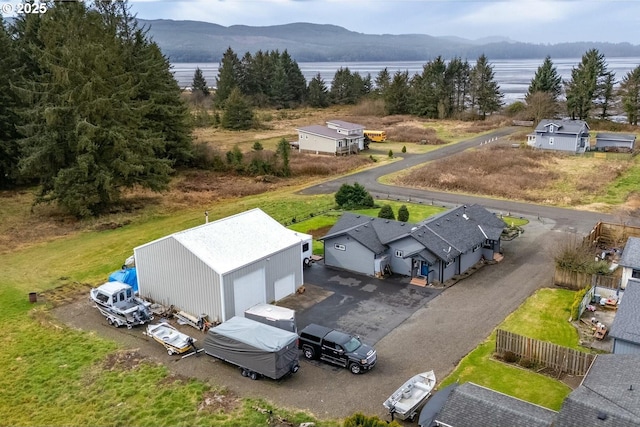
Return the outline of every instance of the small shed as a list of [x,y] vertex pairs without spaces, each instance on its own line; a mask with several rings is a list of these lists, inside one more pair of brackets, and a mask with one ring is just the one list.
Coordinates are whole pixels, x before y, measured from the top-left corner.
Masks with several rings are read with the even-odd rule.
[[607,151],[630,152],[634,150],[636,135],[631,134],[607,133],[601,132],[596,135],[596,142],[595,149],[598,151]]
[[224,321],[236,315],[242,316],[246,309],[256,304],[277,301],[295,292],[303,284],[303,261],[301,255],[302,248],[308,236],[297,233],[283,226],[260,209],[255,209],[163,237],[134,249],[140,295],[155,302],[197,315],[207,315],[210,321]]

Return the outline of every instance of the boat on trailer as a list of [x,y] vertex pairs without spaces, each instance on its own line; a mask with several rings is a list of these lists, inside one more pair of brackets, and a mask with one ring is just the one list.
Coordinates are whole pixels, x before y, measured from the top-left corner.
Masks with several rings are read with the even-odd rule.
[[399,388],[383,403],[384,407],[388,410],[393,420],[396,417],[403,420],[409,419],[413,420],[421,408],[426,402],[436,384],[436,378],[433,371],[428,371],[416,375],[409,379]]
[[179,331],[174,327],[168,323],[164,322],[159,322],[161,323],[147,325],[146,335],[151,337],[166,348],[169,355],[182,354],[191,351],[197,352],[198,351],[195,347],[195,339]]
[[91,289],[90,294],[91,301],[95,303],[95,307],[106,317],[109,324],[116,327],[125,326],[130,329],[132,326],[141,325],[153,320],[153,316],[149,308],[151,303],[145,301],[135,295],[131,286],[122,282],[112,281],[104,284],[96,288]]

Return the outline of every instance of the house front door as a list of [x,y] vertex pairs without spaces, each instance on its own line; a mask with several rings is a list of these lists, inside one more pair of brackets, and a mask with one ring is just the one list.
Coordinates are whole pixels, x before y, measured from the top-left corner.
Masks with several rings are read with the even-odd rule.
[[427,277],[428,277],[429,271],[429,264],[423,261],[421,263],[420,275]]

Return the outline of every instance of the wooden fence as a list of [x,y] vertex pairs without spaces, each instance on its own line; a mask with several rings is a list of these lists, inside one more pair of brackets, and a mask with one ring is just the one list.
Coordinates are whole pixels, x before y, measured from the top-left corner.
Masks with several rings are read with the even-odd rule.
[[598,222],[589,234],[584,239],[584,244],[595,245],[600,245],[606,247],[623,247],[626,243],[629,237],[640,237],[640,227],[621,224],[602,222]]
[[565,373],[573,375],[585,375],[595,357],[594,354],[587,353],[543,341],[538,340],[513,333],[504,330],[498,329],[496,335],[496,352],[500,354],[507,352],[511,352],[522,358],[526,358],[537,364],[547,367],[561,373]]
[[621,279],[620,274],[609,275],[591,274],[575,271],[563,269],[556,267],[554,273],[554,285],[574,290],[578,290],[595,286],[612,289],[617,289]]

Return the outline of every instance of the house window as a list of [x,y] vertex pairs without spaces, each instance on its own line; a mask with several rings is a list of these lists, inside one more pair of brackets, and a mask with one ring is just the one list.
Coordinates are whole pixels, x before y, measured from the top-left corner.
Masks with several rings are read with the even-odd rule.
[[334,249],[342,251],[346,251],[346,246],[342,244],[336,244],[338,243],[334,244]]
[[305,252],[309,250],[309,244],[308,242],[304,242],[302,247],[302,251]]
[[399,258],[402,258],[403,256],[403,251],[400,250],[396,250],[395,252],[395,256]]
[[633,269],[631,277],[633,278],[640,279],[640,270]]
[[555,138],[551,137],[549,139],[549,145],[553,145],[554,143],[554,139]]
[[549,132],[552,133],[554,132],[554,127],[555,126],[551,125],[549,127]]

